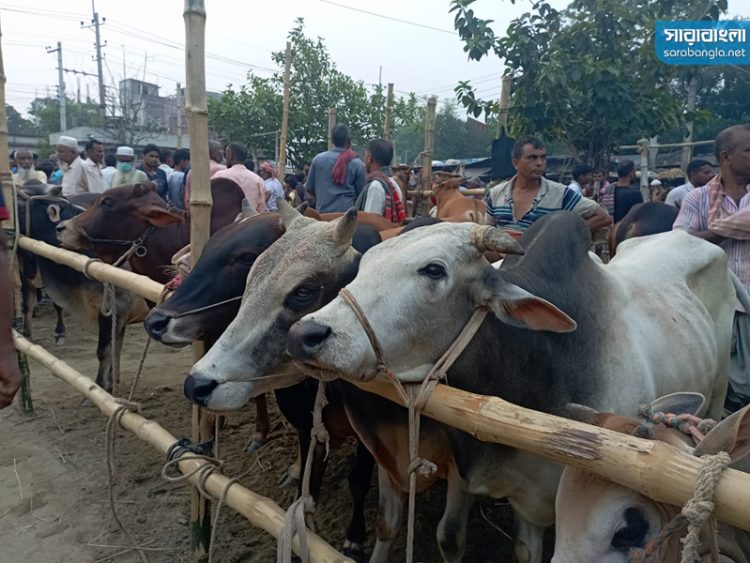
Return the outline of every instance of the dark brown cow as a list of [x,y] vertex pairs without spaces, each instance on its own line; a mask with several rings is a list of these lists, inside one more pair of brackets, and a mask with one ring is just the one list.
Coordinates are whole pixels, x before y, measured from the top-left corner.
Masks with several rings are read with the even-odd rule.
[[[111,189],[102,194],[93,206],[73,220],[62,222],[58,228],[58,236],[63,246],[76,250],[91,249],[104,262],[113,263],[128,250],[135,241],[141,240],[145,253],[137,252],[129,259],[133,272],[145,275],[158,282],[165,283],[171,278],[168,272],[171,256],[190,242],[190,217],[180,210],[170,209],[167,203],[157,195],[153,183],[139,183],[134,185]],[[236,183],[225,178],[211,180],[213,205],[211,216],[211,234],[232,222],[241,210],[241,204],[244,194]]]
[[647,202],[634,205],[628,212],[622,220],[611,228],[608,240],[610,257],[614,256],[618,245],[626,239],[656,234],[672,230],[672,226],[678,215],[678,209],[660,202]]

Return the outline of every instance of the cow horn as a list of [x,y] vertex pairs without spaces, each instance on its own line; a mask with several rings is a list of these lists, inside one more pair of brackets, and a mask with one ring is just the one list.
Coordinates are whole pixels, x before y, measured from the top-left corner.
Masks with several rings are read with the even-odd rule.
[[509,235],[500,229],[492,226],[479,226],[472,229],[471,234],[471,242],[480,252],[493,251],[508,254],[516,254],[521,255],[525,253],[519,243]]
[[347,247],[351,245],[353,237],[357,227],[357,208],[351,208],[337,221],[334,237],[335,242],[339,245]]
[[281,217],[283,225],[287,229],[289,229],[293,222],[303,216],[296,209],[282,198],[277,198],[277,205],[278,211]]
[[295,208],[300,213],[304,215],[309,206],[309,202],[303,202]]
[[590,424],[595,424],[596,419],[600,413],[596,410],[587,406],[575,403],[568,403],[566,407],[566,413],[567,417],[573,420]]

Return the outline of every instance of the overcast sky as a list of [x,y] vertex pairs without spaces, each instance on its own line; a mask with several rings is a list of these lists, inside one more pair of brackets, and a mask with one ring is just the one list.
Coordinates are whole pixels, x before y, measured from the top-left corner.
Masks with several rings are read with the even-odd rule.
[[[250,68],[265,77],[275,69],[269,53],[284,50],[286,37],[297,17],[304,17],[308,35],[322,37],[339,69],[356,79],[369,84],[377,83],[382,67],[382,83],[394,82],[397,93],[435,94],[443,98],[452,96],[452,89],[459,80],[472,79],[481,97],[497,97],[500,90],[501,61],[494,55],[478,63],[468,61],[454,27],[449,0],[382,0],[376,3],[364,3],[360,0],[278,0],[267,2],[232,0],[206,0],[208,18],[206,31],[207,87],[213,91],[223,91],[228,84],[242,85]],[[24,114],[34,96],[56,95],[56,54],[47,54],[44,47],[62,41],[64,68],[96,73],[93,30],[81,29],[82,20],[88,25],[92,17],[91,0],[36,0],[24,3],[20,0],[3,0],[0,10],[4,59],[7,78],[6,101]],[[173,93],[178,81],[184,84],[184,22],[182,16],[184,3],[180,0],[99,0],[95,8],[106,21],[101,29],[102,41],[106,41],[104,74],[107,85],[116,84],[124,75],[159,84],[161,96]],[[530,1],[479,0],[472,6],[480,17],[493,18],[495,31],[502,33],[513,18],[530,9]],[[81,99],[85,99],[87,84],[93,101],[99,101],[95,78],[65,73],[67,96],[75,99],[80,82]],[[729,14],[750,16],[750,0],[731,0]],[[365,10],[411,23],[390,20],[360,11]],[[550,0],[554,7],[563,8],[568,0]]]
[[[271,2],[207,0],[206,50],[210,55],[206,65],[208,90],[221,91],[229,84],[245,84],[247,71],[252,69],[264,77],[276,68],[269,53],[284,49],[287,34],[297,17],[304,17],[308,35],[322,37],[339,69],[356,79],[370,84],[378,82],[381,66],[383,83],[394,82],[396,91],[450,97],[458,80],[474,79],[481,95],[499,96],[501,63],[494,55],[481,62],[469,62],[453,29],[453,16],[449,12],[449,0],[386,0],[366,4],[358,0],[278,0]],[[81,19],[88,25],[92,17],[90,0],[37,0],[25,3],[20,0],[3,1],[0,10],[4,59],[7,78],[6,101],[24,114],[34,96],[56,95],[56,54],[47,54],[44,48],[62,42],[64,68],[96,73],[93,30],[81,29]],[[183,2],[179,0],[134,0],[117,2],[98,0],[95,8],[106,21],[101,29],[102,40],[107,42],[104,75],[108,86],[126,75],[159,84],[161,96],[174,93],[176,82],[184,83],[184,39]],[[494,19],[497,31],[504,31],[511,20],[530,8],[526,1],[514,6],[509,0],[480,0],[474,5],[477,14]],[[85,99],[87,84],[93,101],[99,101],[96,78],[65,73],[67,96],[75,99],[80,82],[81,99]],[[341,7],[346,6],[412,22],[416,26]],[[553,5],[565,6],[566,0],[552,0]]]

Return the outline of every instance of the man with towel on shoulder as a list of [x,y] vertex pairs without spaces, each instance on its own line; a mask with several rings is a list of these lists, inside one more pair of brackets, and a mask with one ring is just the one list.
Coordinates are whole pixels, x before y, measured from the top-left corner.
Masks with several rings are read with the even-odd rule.
[[[746,290],[750,291],[750,123],[730,127],[720,132],[714,142],[715,155],[719,166],[719,173],[704,186],[694,188],[685,196],[673,228],[681,229],[721,247],[728,255],[728,264]],[[725,401],[725,415],[736,411],[750,403],[750,314],[737,301],[733,329],[733,339],[730,360],[730,376],[729,387]]]
[[344,212],[355,205],[356,200],[365,185],[367,176],[363,162],[351,148],[351,133],[347,126],[340,124],[333,128],[331,138],[334,148],[318,154],[313,160],[310,167],[306,185],[307,198],[314,201],[314,206],[319,213],[334,212]]

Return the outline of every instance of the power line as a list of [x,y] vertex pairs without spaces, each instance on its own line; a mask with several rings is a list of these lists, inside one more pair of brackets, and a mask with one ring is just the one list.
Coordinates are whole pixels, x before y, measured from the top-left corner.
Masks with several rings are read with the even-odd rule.
[[330,0],[319,0],[321,2],[342,8],[392,21],[414,26],[434,31],[450,34],[456,36],[457,32],[435,27],[430,26],[416,22],[410,21],[372,12],[351,6],[334,2]]

